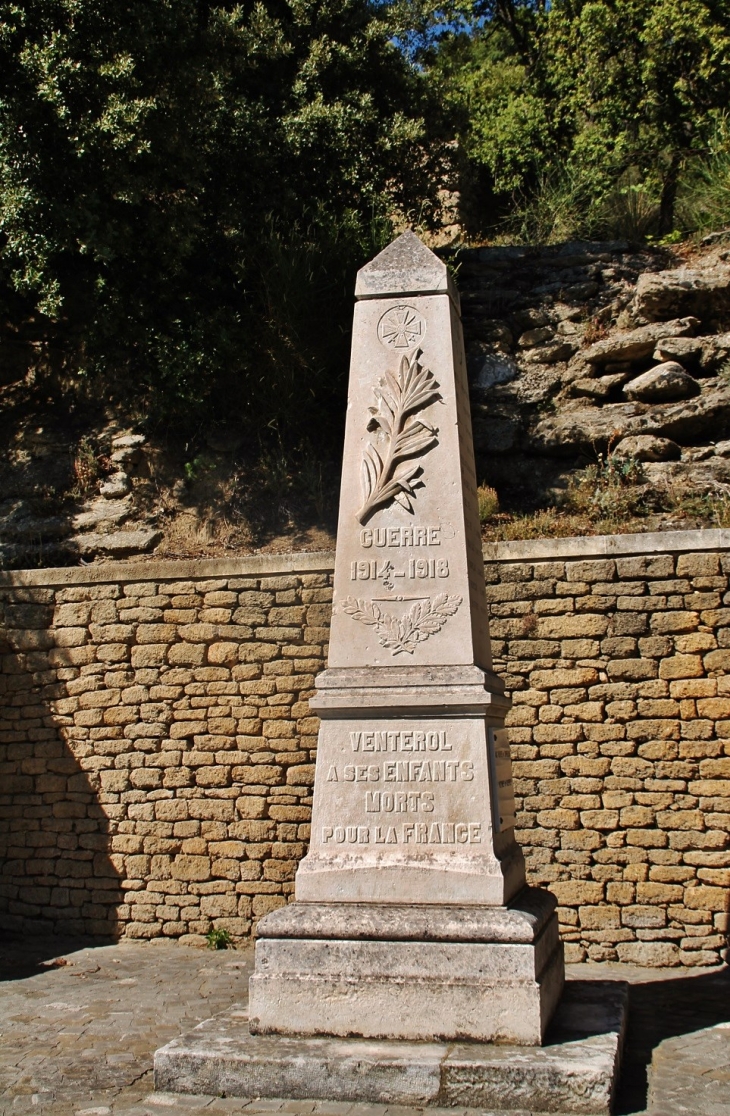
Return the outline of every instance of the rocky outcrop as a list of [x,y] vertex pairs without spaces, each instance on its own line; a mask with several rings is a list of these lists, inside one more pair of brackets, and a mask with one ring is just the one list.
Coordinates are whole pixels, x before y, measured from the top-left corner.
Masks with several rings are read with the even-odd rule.
[[163,537],[138,497],[147,471],[145,456],[146,438],[143,434],[117,430],[113,425],[97,434],[93,449],[88,438],[72,427],[36,414],[31,420],[18,422],[0,469],[4,498],[0,503],[0,567],[69,564],[101,557],[127,557],[151,552]]
[[[624,242],[570,243],[555,246],[474,248],[447,252],[456,270],[461,296],[479,480],[495,485],[504,505],[529,509],[558,500],[573,473],[609,450],[642,461],[652,484],[705,492],[730,491],[730,246],[718,237],[699,250],[636,248]],[[85,425],[56,405],[41,405],[31,390],[21,393],[24,374],[30,386],[43,362],[57,370],[65,358],[50,351],[46,342],[9,341],[0,348],[0,565],[15,567],[86,562],[113,556],[149,554],[158,545],[160,524],[166,530],[181,508],[190,518],[189,535],[198,537],[198,496],[181,475],[183,457],[150,442],[143,431],[108,421]],[[234,456],[242,441],[242,432],[232,423],[201,432],[201,442],[234,473]],[[86,439],[94,467],[88,476],[81,451]]]
[[690,317],[682,319],[643,327],[625,332],[619,332],[585,349],[582,355],[583,359],[590,364],[601,367],[611,363],[639,361],[650,355],[662,339],[683,339],[688,336],[692,336],[700,323],[697,318]]
[[730,267],[720,264],[711,268],[702,267],[698,268],[683,267],[639,276],[633,308],[636,316],[653,323],[688,314],[694,315],[704,321],[724,320],[730,311]]
[[636,435],[623,438],[614,449],[614,455],[623,458],[631,458],[643,462],[655,462],[671,460],[678,460],[681,456],[681,449],[676,443],[669,439],[650,435]]
[[723,457],[719,447],[730,435],[730,250],[714,244],[688,261],[664,249],[635,250],[623,243],[595,243],[542,248],[481,248],[457,253],[472,398],[473,421],[480,478],[494,485],[507,500],[527,505],[554,500],[574,470],[622,443],[622,453],[645,461],[665,480],[671,463],[675,482],[705,490],[708,484],[724,487],[725,468],[699,468],[699,462]]

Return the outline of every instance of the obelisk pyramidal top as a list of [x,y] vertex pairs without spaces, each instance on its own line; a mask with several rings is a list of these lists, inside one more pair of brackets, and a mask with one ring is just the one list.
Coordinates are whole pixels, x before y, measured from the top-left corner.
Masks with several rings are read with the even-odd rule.
[[489,671],[491,665],[472,438],[458,296],[445,265],[408,230],[358,273],[350,384],[337,543],[335,590],[329,661],[331,668],[418,665],[475,665]]

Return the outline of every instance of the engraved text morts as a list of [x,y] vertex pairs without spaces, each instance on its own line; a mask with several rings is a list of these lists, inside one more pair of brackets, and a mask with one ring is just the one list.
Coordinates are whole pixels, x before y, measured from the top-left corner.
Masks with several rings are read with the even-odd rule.
[[337,548],[330,653],[311,706],[321,717],[310,848],[296,876],[296,902],[262,919],[251,986],[250,1023],[253,1033],[539,1043],[562,988],[563,966],[553,902],[549,894],[525,888],[523,858],[514,838],[514,805],[504,715],[509,706],[502,683],[492,671],[465,364],[458,296],[444,264],[408,231],[358,274]]

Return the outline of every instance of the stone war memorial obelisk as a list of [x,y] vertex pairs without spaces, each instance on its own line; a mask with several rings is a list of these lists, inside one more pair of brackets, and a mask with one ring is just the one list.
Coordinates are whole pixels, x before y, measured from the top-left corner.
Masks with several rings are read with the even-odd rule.
[[[445,264],[407,231],[360,271],[357,280],[329,656],[310,705],[320,718],[310,847],[296,874],[295,900],[260,921],[247,1018],[239,1008],[156,1052],[156,1086],[180,1092],[487,1107],[590,1113],[609,1112],[621,1041],[624,992],[578,989],[563,995],[564,965],[553,896],[525,884],[524,860],[514,835],[514,800],[505,719],[510,703],[492,669],[466,370],[457,292]],[[551,1046],[541,1046],[562,995]]]

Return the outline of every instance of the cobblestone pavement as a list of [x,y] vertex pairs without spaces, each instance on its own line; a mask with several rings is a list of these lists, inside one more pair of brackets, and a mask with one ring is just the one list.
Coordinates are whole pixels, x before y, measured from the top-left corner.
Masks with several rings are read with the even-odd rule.
[[[152,1056],[154,1049],[236,1002],[245,1002],[253,950],[209,952],[166,942],[90,946],[55,939],[48,942],[0,942],[0,1116],[211,1116],[278,1112],[306,1116],[415,1116],[417,1109],[318,1102],[246,1102],[234,1099],[171,1096],[152,1092]],[[621,965],[570,966],[570,976],[631,981],[631,1012],[626,1058],[616,1110],[620,1114],[651,1112],[653,1116],[730,1116],[730,981],[727,970],[643,970]],[[465,1116],[465,1110],[428,1109],[429,1116]]]

